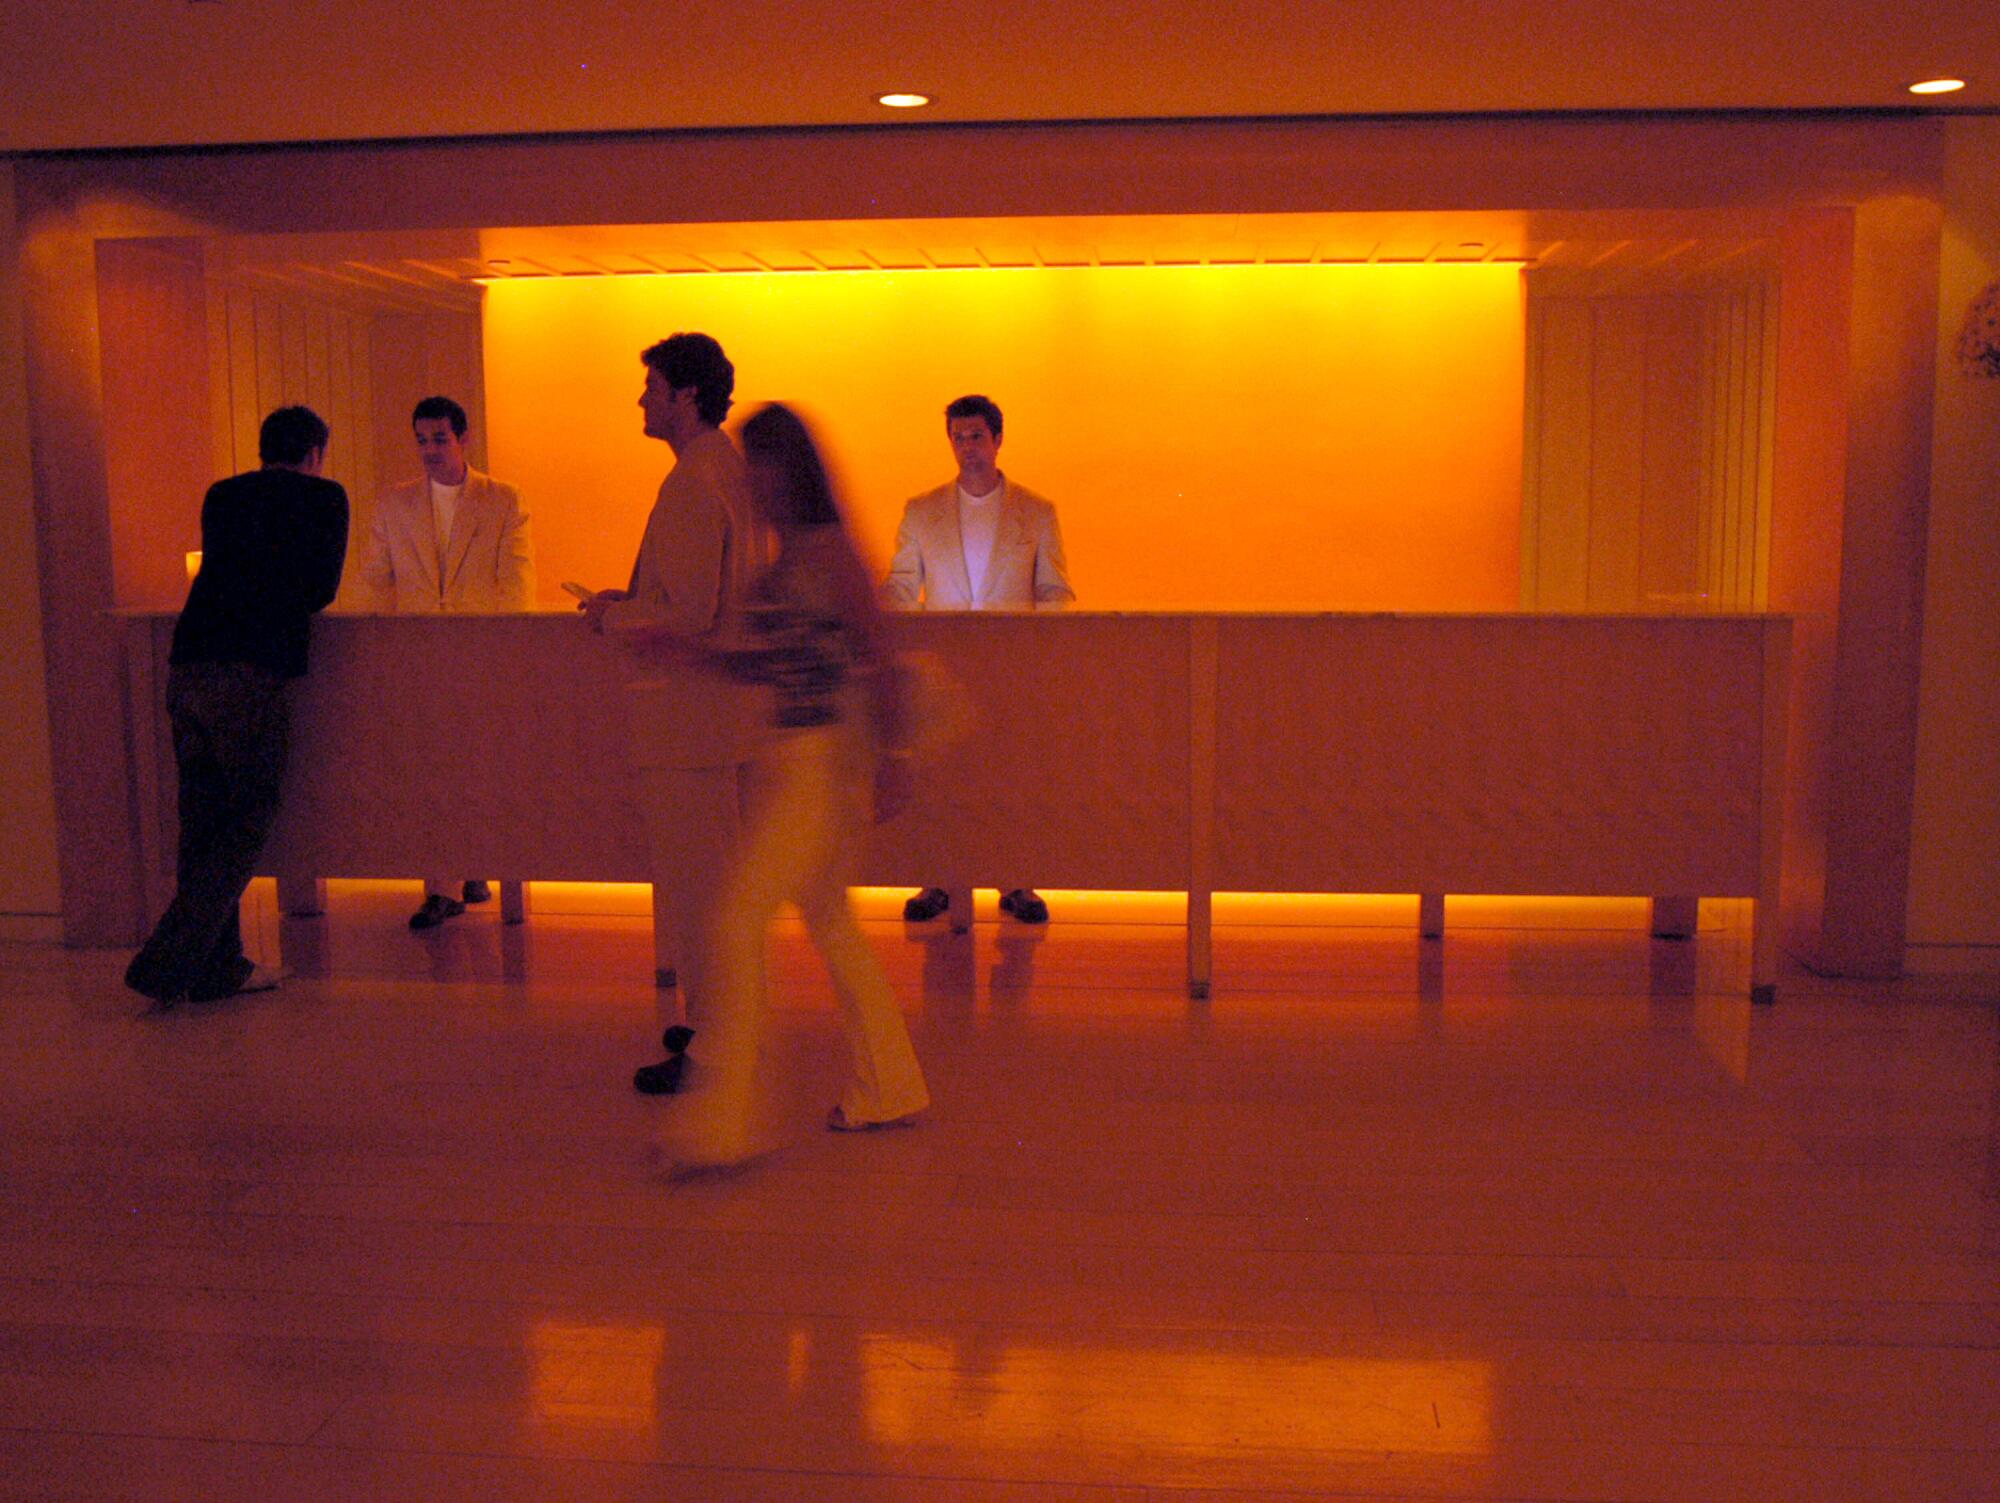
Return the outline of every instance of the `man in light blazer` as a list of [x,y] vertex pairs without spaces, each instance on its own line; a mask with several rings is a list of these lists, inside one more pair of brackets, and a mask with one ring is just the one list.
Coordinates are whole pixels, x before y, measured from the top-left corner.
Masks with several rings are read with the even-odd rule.
[[[1005,423],[1000,407],[984,395],[970,394],[952,401],[945,409],[946,433],[959,469],[955,480],[906,502],[883,595],[891,606],[926,609],[1059,608],[1074,601],[1054,504],[1010,480],[996,465]],[[1045,901],[1029,887],[1005,891],[1000,907],[1024,923],[1045,923],[1049,915]],[[933,919],[949,908],[949,895],[944,888],[928,887],[906,901],[905,918],[913,922]]]
[[654,892],[656,984],[678,987],[685,1024],[666,1029],[667,1058],[634,1071],[633,1086],[646,1095],[676,1090],[691,1032],[714,1012],[704,939],[735,850],[755,754],[771,721],[768,693],[733,677],[712,660],[664,661],[646,646],[649,639],[701,644],[730,640],[739,632],[748,595],[765,562],[766,538],[755,514],[745,462],[721,426],[733,402],[735,371],[719,343],[704,333],[681,331],[644,350],[645,382],[639,401],[645,436],[667,443],[675,463],[659,486],[627,587],[591,593],[580,604],[591,627],[632,649],[625,691],[629,755],[646,829]]
[[[365,551],[363,573],[373,609],[401,613],[491,613],[529,610],[535,593],[535,569],[529,519],[516,489],[470,467],[464,449],[468,418],[462,406],[446,396],[431,396],[420,401],[412,412],[412,427],[424,476],[389,488],[378,500]],[[410,928],[427,931],[464,912],[465,904],[488,901],[490,890],[485,880],[426,879],[424,901],[410,920]]]

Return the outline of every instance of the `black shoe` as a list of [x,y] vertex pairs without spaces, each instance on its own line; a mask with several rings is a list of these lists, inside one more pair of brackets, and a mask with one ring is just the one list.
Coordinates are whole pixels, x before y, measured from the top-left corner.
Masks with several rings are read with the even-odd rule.
[[1002,912],[1010,914],[1020,922],[1033,925],[1048,923],[1049,911],[1045,901],[1031,889],[1014,889],[1001,896],[999,905]]
[[426,897],[423,903],[408,921],[410,929],[420,931],[436,928],[449,919],[464,914],[465,903],[437,894],[431,894]]
[[674,1054],[662,1061],[641,1067],[634,1072],[633,1088],[641,1094],[654,1095],[673,1094],[680,1086],[687,1056],[680,1054]]
[[949,893],[943,888],[929,887],[907,900],[904,909],[904,919],[909,922],[925,922],[936,918],[948,909],[950,900]]
[[177,986],[162,981],[140,963],[136,955],[124,974],[124,986],[148,999],[160,1010],[171,1009],[177,1002],[188,999],[188,988],[184,985]]
[[474,880],[463,883],[461,898],[464,904],[469,905],[483,904],[491,900],[491,891],[488,882],[481,880]]
[[661,1042],[669,1055],[667,1059],[638,1069],[633,1076],[634,1089],[641,1093],[651,1095],[673,1094],[679,1087],[685,1066],[685,1053],[694,1035],[694,1030],[683,1025],[673,1025],[664,1030]]
[[212,1002],[235,996],[272,991],[278,989],[292,974],[287,967],[257,965],[253,964],[237,983],[224,990],[191,990],[188,995],[189,1002]]

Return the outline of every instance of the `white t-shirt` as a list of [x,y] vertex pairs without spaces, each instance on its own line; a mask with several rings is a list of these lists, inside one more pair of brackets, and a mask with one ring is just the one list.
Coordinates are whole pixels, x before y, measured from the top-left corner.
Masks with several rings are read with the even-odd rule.
[[973,604],[979,606],[985,603],[983,584],[997,535],[1000,502],[1004,487],[1004,480],[984,496],[972,496],[962,485],[958,487],[959,520],[965,566]]
[[441,599],[444,587],[443,572],[446,566],[446,554],[457,507],[465,488],[465,482],[448,486],[432,480],[429,487],[435,527],[436,551],[439,562],[440,576],[438,583]]

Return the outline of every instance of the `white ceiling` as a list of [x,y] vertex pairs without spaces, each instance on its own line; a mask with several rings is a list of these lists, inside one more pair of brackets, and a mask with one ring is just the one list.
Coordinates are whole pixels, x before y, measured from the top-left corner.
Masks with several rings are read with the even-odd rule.
[[898,0],[730,0],[712,5],[624,0],[577,6],[533,0],[18,0],[0,10],[0,151],[715,127],[853,125],[891,119],[872,99],[885,89],[924,89],[938,102],[910,119],[965,121],[1542,111],[1923,108],[1904,86],[1942,73],[1971,81],[1941,108],[2000,109],[2000,26],[1992,0],[1232,0],[979,0],[937,6]]

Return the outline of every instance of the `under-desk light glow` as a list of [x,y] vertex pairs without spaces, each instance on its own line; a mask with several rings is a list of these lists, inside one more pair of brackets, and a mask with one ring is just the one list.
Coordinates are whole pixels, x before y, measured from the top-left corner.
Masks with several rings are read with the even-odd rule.
[[1956,92],[1966,88],[1965,80],[1953,78],[1938,78],[1911,84],[1908,89],[1910,93],[1920,95],[1938,95]]
[[876,102],[885,107],[895,109],[913,109],[927,106],[932,102],[930,96],[914,92],[892,92],[876,96]]

